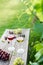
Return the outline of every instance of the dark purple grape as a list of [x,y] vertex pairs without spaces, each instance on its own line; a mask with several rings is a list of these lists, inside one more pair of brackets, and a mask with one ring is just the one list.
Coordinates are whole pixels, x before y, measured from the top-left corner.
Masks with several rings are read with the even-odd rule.
[[20,37],[25,37],[25,35],[20,35]]
[[9,31],[9,34],[15,34],[11,31]]
[[9,60],[9,56],[11,55],[6,52],[0,49],[0,59],[4,61],[5,61]]
[[7,37],[5,37],[5,40],[7,40]]

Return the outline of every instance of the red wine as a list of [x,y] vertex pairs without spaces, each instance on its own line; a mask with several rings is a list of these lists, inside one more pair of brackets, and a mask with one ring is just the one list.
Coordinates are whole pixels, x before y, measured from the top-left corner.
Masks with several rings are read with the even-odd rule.
[[16,38],[17,37],[8,37],[8,40],[12,40]]

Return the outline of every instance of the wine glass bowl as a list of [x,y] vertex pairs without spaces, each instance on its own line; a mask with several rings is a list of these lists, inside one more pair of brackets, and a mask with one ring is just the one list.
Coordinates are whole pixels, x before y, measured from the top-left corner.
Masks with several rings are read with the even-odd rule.
[[16,38],[17,37],[13,35],[9,35],[8,38],[8,40],[12,40]]

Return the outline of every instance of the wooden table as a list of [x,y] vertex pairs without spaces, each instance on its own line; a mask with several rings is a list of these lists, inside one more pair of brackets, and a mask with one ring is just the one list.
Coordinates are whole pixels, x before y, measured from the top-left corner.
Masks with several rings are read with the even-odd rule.
[[[22,34],[25,34],[25,36],[24,40],[21,44],[16,41],[16,43],[14,39],[12,42],[14,43],[15,51],[16,53],[15,54],[11,53],[12,56],[11,57],[10,61],[5,61],[5,62],[1,60],[0,61],[0,65],[13,65],[14,60],[19,57],[21,57],[23,59],[24,63],[24,65],[26,65],[27,59],[28,46],[29,41],[29,37],[30,29],[22,29]],[[8,31],[12,29],[6,29],[4,33],[1,38],[0,43],[0,48],[4,50],[9,53],[11,52],[8,51],[8,47],[12,45],[10,44],[9,44],[6,42],[2,42],[2,41],[7,34],[8,36]],[[17,51],[19,48],[23,48],[24,49],[24,53],[21,55],[18,54]],[[13,29],[12,30],[13,32]]]

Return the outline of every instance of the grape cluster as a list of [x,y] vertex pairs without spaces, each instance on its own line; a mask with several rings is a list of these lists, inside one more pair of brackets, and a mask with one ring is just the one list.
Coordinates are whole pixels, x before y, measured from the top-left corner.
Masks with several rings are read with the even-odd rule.
[[15,34],[11,31],[9,31],[9,34]]
[[14,65],[24,65],[24,61],[20,58],[16,58],[13,64]]
[[14,30],[14,34],[21,34],[22,33],[22,29],[19,28]]
[[25,35],[21,34],[20,37],[25,37]]
[[9,54],[1,49],[0,50],[0,59],[4,61],[10,60],[9,59],[10,54]]

